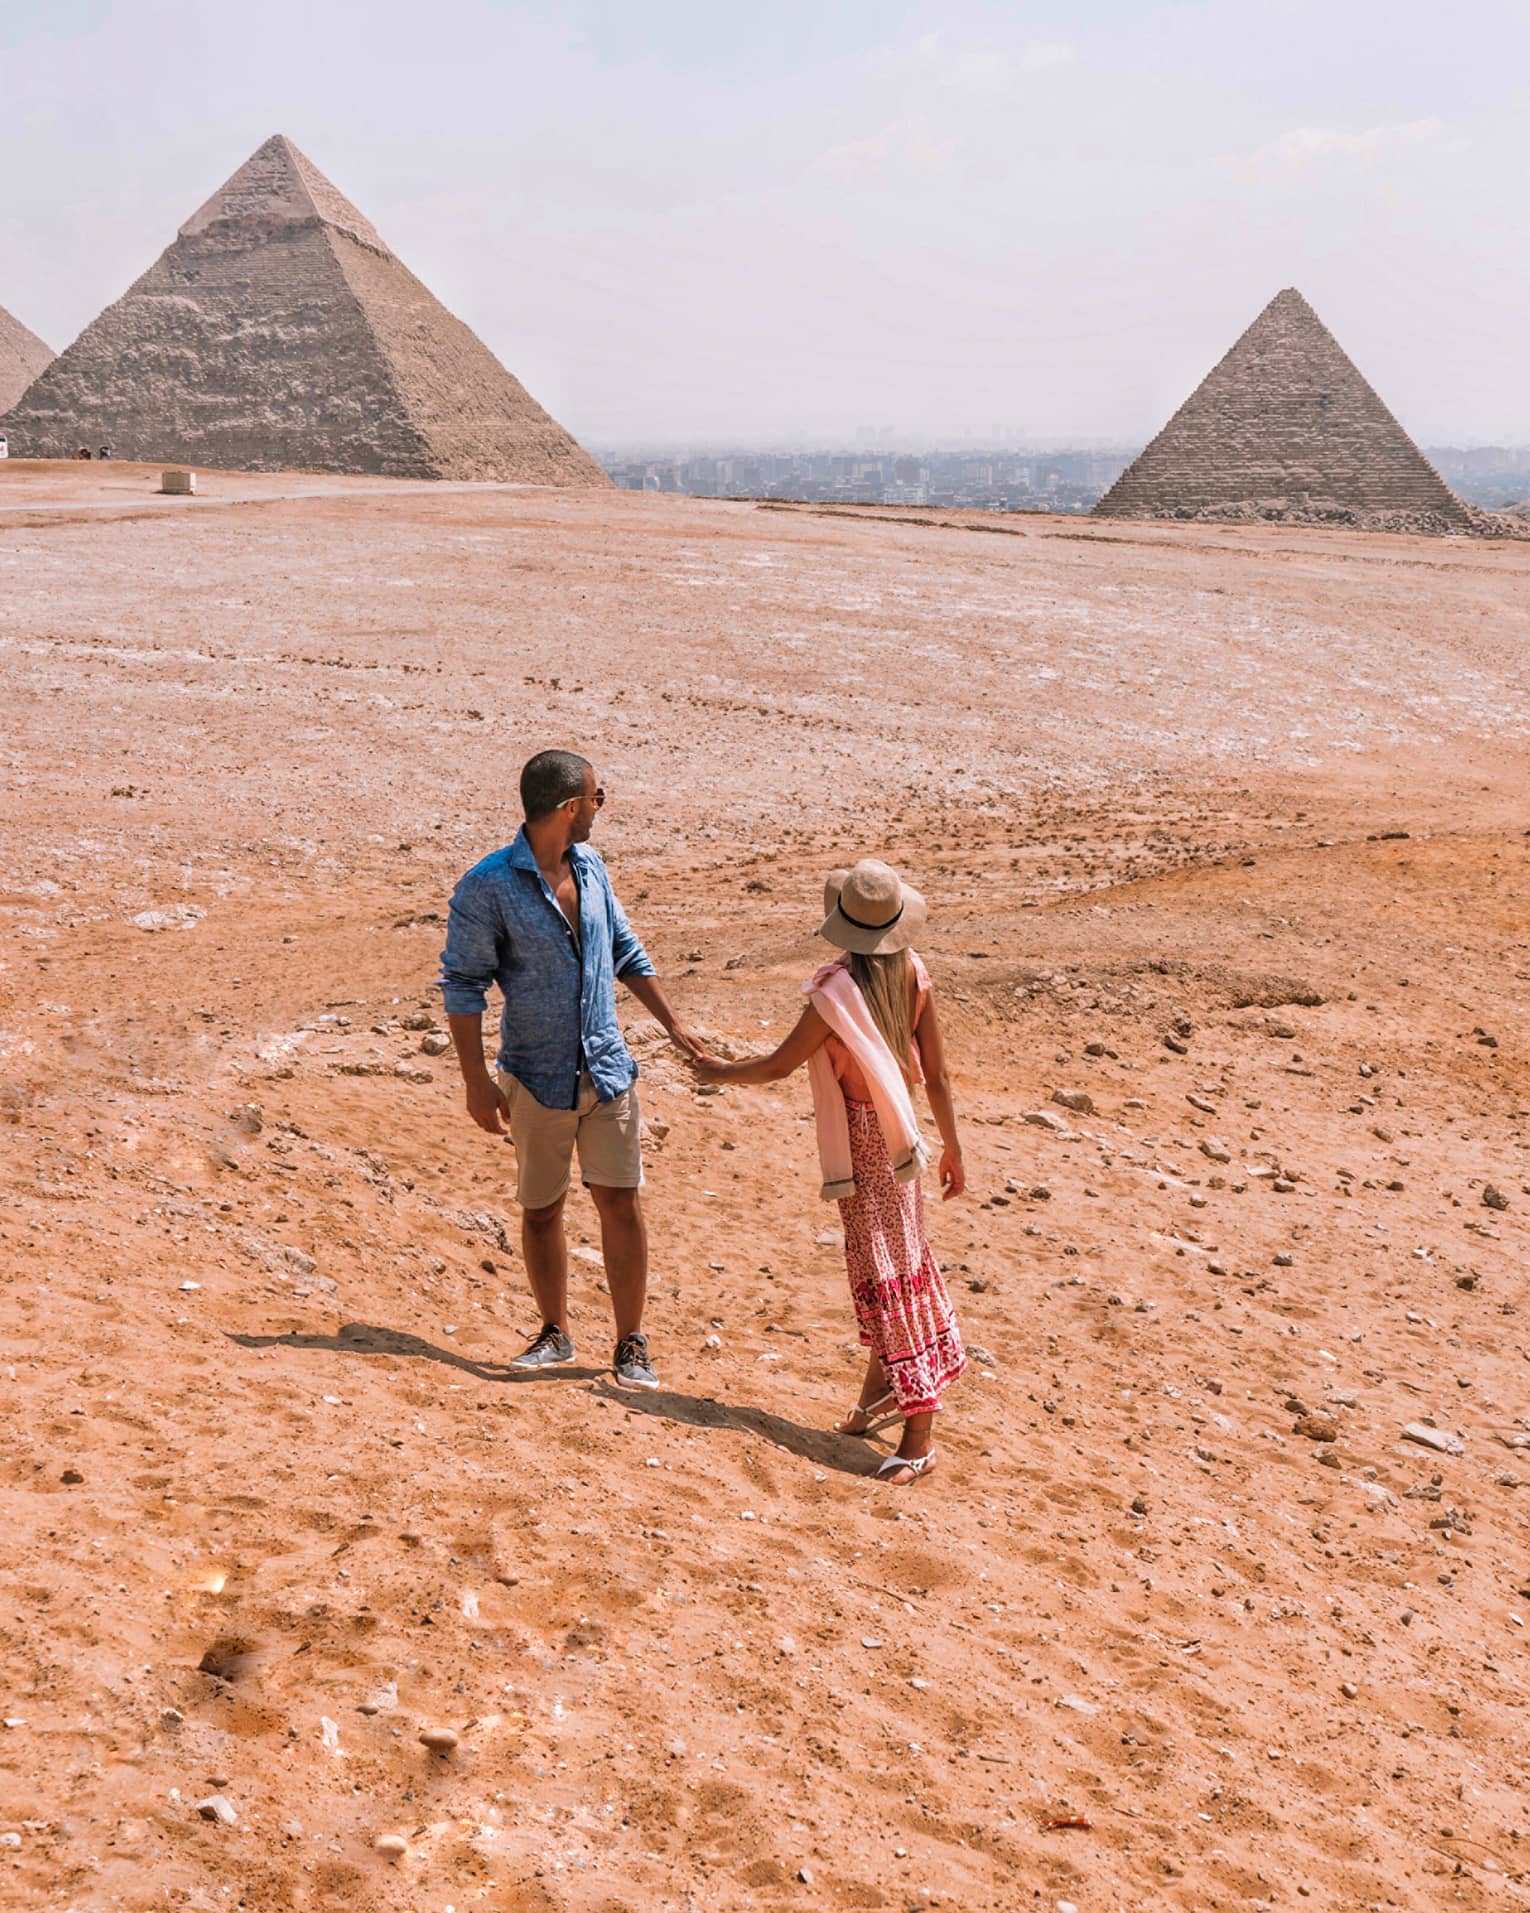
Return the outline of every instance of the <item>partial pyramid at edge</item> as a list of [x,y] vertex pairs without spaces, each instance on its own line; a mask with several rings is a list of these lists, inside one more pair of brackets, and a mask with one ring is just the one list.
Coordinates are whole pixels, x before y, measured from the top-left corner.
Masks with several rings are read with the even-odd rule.
[[1424,515],[1466,526],[1471,513],[1440,478],[1299,292],[1289,287],[1278,294],[1093,509],[1107,517],[1181,517],[1243,510],[1262,516],[1337,517],[1362,522],[1398,514]]
[[86,445],[109,444],[116,457],[246,470],[296,469],[563,486],[609,484],[601,468],[498,361],[400,262],[365,219],[287,138],[269,139],[185,225],[155,264],[36,379],[2,420],[17,456],[63,457]]
[[17,400],[53,359],[54,355],[45,343],[0,306],[0,415]]

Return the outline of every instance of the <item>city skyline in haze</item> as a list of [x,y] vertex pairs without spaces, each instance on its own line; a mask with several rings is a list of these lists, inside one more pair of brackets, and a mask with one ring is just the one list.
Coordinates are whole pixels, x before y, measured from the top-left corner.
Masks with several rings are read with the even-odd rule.
[[151,265],[182,223],[272,132],[286,132],[376,226],[387,243],[577,437],[602,444],[919,442],[1145,442],[1283,285],[1299,287],[1410,434],[1423,443],[1530,440],[1522,341],[1530,318],[1530,247],[1513,188],[1529,147],[1516,76],[1530,67],[1530,13],[1503,0],[1474,9],[1470,34],[1421,5],[1270,0],[1166,5],[1104,0],[1092,7],[845,0],[829,10],[785,0],[768,14],[669,0],[644,10],[443,0],[425,17],[399,0],[337,0],[320,10],[269,0],[254,32],[243,8],[185,11],[162,0],[55,0],[46,13],[0,0],[8,181],[0,200],[0,302],[58,351]]

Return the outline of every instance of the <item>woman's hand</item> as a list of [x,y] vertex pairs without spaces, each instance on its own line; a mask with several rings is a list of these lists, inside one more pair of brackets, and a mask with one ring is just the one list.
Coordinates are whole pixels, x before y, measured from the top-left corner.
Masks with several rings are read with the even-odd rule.
[[948,1146],[942,1150],[939,1165],[939,1178],[943,1201],[963,1194],[966,1184],[965,1170],[960,1149]]
[[685,1055],[685,1060],[693,1076],[702,1084],[721,1084],[729,1079],[731,1065],[725,1060],[698,1047]]

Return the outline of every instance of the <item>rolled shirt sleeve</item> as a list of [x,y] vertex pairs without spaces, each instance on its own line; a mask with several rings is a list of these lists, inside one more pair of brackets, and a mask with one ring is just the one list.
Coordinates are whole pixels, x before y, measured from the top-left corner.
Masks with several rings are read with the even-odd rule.
[[619,979],[630,976],[653,976],[656,971],[641,942],[631,928],[621,905],[607,879],[611,926],[613,973]]
[[447,1014],[481,1014],[486,1010],[488,988],[495,979],[501,961],[502,917],[493,894],[475,870],[468,873],[458,884],[449,904],[446,944],[442,952],[439,981]]

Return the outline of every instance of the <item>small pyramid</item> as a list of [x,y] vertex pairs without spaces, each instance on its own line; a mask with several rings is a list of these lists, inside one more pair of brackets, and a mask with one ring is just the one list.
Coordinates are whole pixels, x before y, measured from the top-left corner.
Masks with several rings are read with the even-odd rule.
[[372,226],[288,139],[269,139],[186,223],[154,265],[37,378],[5,419],[14,455],[64,458],[83,445],[110,444],[116,457],[254,471],[295,469],[562,486],[609,484],[602,469],[535,401],[464,324],[449,313],[390,251]]
[[46,344],[0,306],[0,415],[6,411],[49,364],[54,356]]
[[1252,515],[1365,522],[1396,514],[1422,515],[1466,528],[1471,515],[1419,451],[1300,293],[1289,287],[1278,294],[1093,509],[1106,517],[1184,517],[1243,509]]

